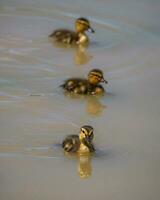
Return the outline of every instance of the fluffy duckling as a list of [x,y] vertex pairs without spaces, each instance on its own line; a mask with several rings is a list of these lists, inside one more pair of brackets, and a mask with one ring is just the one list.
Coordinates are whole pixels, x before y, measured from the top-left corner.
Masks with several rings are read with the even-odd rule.
[[80,94],[95,95],[99,95],[103,94],[105,90],[104,89],[99,83],[101,82],[108,83],[104,78],[103,76],[103,72],[101,70],[97,69],[92,69],[88,74],[88,79],[76,78],[72,78],[65,81],[61,86],[65,91],[70,93],[73,94]]
[[89,126],[90,125],[84,125],[86,126],[82,126],[80,130],[79,136],[77,135],[70,135],[65,138],[62,144],[62,148],[63,147],[65,152],[75,153],[84,154],[94,152],[95,150],[93,145],[92,142],[94,136],[93,131],[93,127]]
[[90,24],[89,20],[86,19],[81,17],[76,20],[75,25],[76,31],[72,31],[67,29],[59,29],[54,31],[50,36],[50,37],[54,38],[55,42],[56,42],[69,45],[87,45],[89,43],[89,39],[85,32],[86,31],[88,31],[92,33],[96,32],[92,29],[92,28]]

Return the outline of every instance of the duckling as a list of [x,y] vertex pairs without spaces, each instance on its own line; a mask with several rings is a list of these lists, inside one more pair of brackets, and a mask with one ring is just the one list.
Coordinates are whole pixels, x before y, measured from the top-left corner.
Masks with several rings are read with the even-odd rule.
[[81,127],[79,135],[80,136],[76,135],[70,135],[65,138],[62,144],[62,146],[65,152],[74,153],[83,154],[90,153],[95,151],[95,149],[92,143],[93,138],[94,136],[93,131],[93,127],[89,126],[90,125],[85,125]]
[[49,37],[55,38],[54,39],[54,41],[60,43],[70,45],[84,45],[84,46],[88,44],[89,43],[89,39],[85,32],[86,31],[88,31],[92,33],[96,32],[92,29],[92,28],[89,21],[85,18],[81,17],[76,20],[75,25],[76,31],[72,31],[67,29],[59,29],[54,31]]
[[100,82],[109,83],[104,79],[103,74],[103,72],[99,69],[92,69],[88,74],[88,79],[76,78],[72,78],[65,81],[61,86],[66,92],[73,94],[80,94],[95,95],[99,95],[104,93],[105,91],[103,87],[99,84]]

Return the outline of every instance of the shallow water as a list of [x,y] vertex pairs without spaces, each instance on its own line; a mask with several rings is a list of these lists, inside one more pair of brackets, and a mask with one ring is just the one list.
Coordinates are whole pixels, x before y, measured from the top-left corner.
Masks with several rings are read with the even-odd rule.
[[[37,199],[96,199],[133,200],[159,199],[160,147],[159,143],[160,139],[160,78],[160,12],[160,4],[158,0],[151,1],[147,0],[134,1],[128,0],[111,1],[99,0],[78,1],[72,0],[45,0],[26,1],[18,0],[0,0],[0,7],[0,128],[0,200]],[[59,86],[63,80],[71,76],[85,76],[92,67],[102,69],[109,84],[104,86],[108,94],[101,98],[72,98],[64,96]],[[96,33],[90,36],[92,43],[88,49],[69,49],[57,47],[48,40],[48,36],[53,30],[62,26],[73,28],[74,20],[79,16],[85,16],[89,18]],[[80,125],[89,124],[95,128],[95,143],[97,150],[96,155],[90,158],[84,158],[66,157],[58,144],[68,134],[78,133]],[[80,178],[80,170],[88,175],[86,179]]]

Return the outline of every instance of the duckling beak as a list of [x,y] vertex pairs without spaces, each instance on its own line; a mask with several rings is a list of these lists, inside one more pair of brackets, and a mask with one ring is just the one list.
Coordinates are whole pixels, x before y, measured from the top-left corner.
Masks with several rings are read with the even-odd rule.
[[108,84],[108,81],[103,78],[102,77],[101,82],[107,83],[105,84]]
[[89,27],[88,30],[89,32],[94,33],[95,33],[94,29],[91,27]]

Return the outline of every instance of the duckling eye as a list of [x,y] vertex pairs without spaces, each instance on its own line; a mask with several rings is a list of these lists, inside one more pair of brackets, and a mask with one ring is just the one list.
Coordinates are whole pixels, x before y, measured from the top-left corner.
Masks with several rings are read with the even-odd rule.
[[83,129],[80,131],[83,131],[81,132],[85,134],[85,132]]

